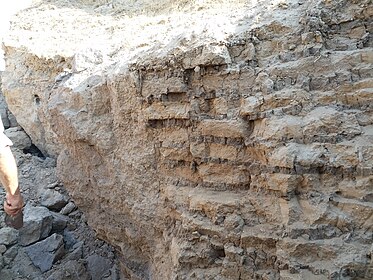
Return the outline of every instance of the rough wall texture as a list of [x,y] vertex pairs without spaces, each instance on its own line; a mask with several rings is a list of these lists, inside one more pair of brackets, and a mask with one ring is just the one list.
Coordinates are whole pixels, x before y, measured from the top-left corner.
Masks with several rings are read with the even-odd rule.
[[[123,269],[131,279],[373,279],[372,247],[373,203],[373,132],[372,25],[373,7],[370,1],[271,1],[276,3],[273,18],[256,27],[252,24],[228,33],[224,41],[207,40],[199,45],[182,40],[161,55],[156,51],[128,60],[120,56],[113,56],[115,61],[99,71],[76,66],[83,55],[70,56],[68,51],[45,57],[16,43],[16,39],[6,44],[7,70],[3,76],[3,87],[10,109],[41,150],[58,157],[59,176],[100,237],[115,245],[123,257]],[[92,51],[85,54],[83,61],[88,65],[102,65],[104,58]]]

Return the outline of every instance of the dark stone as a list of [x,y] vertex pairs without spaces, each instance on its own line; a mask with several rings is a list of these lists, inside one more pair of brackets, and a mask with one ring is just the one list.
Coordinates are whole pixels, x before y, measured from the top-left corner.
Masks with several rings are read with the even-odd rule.
[[59,211],[67,204],[69,199],[67,196],[60,193],[57,191],[48,189],[43,192],[41,199],[41,205],[42,205],[50,209],[55,211]]
[[20,245],[25,246],[29,245],[42,239],[47,237],[51,231],[53,218],[50,211],[44,207],[38,207],[26,206],[24,210],[24,225],[19,231],[19,241]]
[[92,277],[92,280],[101,280],[104,275],[108,273],[112,266],[112,265],[111,261],[105,258],[95,254],[96,255],[92,255],[87,258],[88,264],[88,270]]
[[39,268],[43,272],[50,270],[52,266],[57,260],[61,259],[65,252],[64,247],[63,237],[58,234],[54,234],[44,240],[34,244],[24,249],[35,266]]
[[62,266],[59,270],[50,275],[47,279],[48,280],[90,280],[91,278],[88,273],[85,267],[81,262],[73,260],[69,260],[64,264]]

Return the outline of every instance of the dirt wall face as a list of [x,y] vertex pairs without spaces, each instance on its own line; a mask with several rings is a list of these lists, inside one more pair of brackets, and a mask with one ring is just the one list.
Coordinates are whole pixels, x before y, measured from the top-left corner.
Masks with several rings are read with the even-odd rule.
[[[134,41],[117,41],[123,26],[118,11],[102,6],[90,10],[91,26],[112,33],[109,42],[97,39],[97,45],[74,52],[74,47],[56,44],[66,35],[79,46],[84,40],[71,30],[53,33],[48,51],[45,56],[34,41],[20,43],[17,33],[6,42],[7,71],[3,75],[3,87],[10,109],[41,150],[57,157],[60,178],[99,236],[115,246],[123,259],[122,268],[131,279],[368,279],[372,277],[373,158],[372,25],[373,8],[369,1],[273,1],[258,1],[251,6],[238,0],[227,23],[225,17],[229,11],[202,6],[196,10],[183,6],[184,15],[149,18]],[[181,34],[172,33],[183,17],[189,25]],[[48,5],[34,8],[35,15],[46,15],[50,10]],[[35,35],[46,26],[34,24],[30,29]],[[16,30],[28,20],[24,19],[15,24]],[[68,10],[84,17],[82,10]],[[96,34],[94,29],[80,31]],[[188,19],[200,19],[197,25]]]

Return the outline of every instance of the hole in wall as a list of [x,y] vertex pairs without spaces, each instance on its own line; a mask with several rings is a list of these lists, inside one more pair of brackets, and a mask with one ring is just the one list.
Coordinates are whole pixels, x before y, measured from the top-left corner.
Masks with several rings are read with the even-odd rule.
[[39,96],[38,95],[34,95],[34,102],[37,106],[41,104],[40,103],[41,101]]

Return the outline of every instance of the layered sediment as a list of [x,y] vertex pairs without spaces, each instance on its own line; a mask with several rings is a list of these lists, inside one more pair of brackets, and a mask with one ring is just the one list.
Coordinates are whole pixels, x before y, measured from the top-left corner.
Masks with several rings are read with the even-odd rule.
[[41,2],[16,16],[9,38],[5,42],[6,70],[3,74],[3,90],[10,109],[40,151],[56,158],[59,177],[99,237],[114,245],[122,257],[122,269],[130,279],[369,279],[373,277],[372,252],[373,196],[373,134],[372,23],[373,7],[370,1],[264,1],[164,2],[164,6],[141,2],[126,4],[119,1],[99,4],[63,1]]

